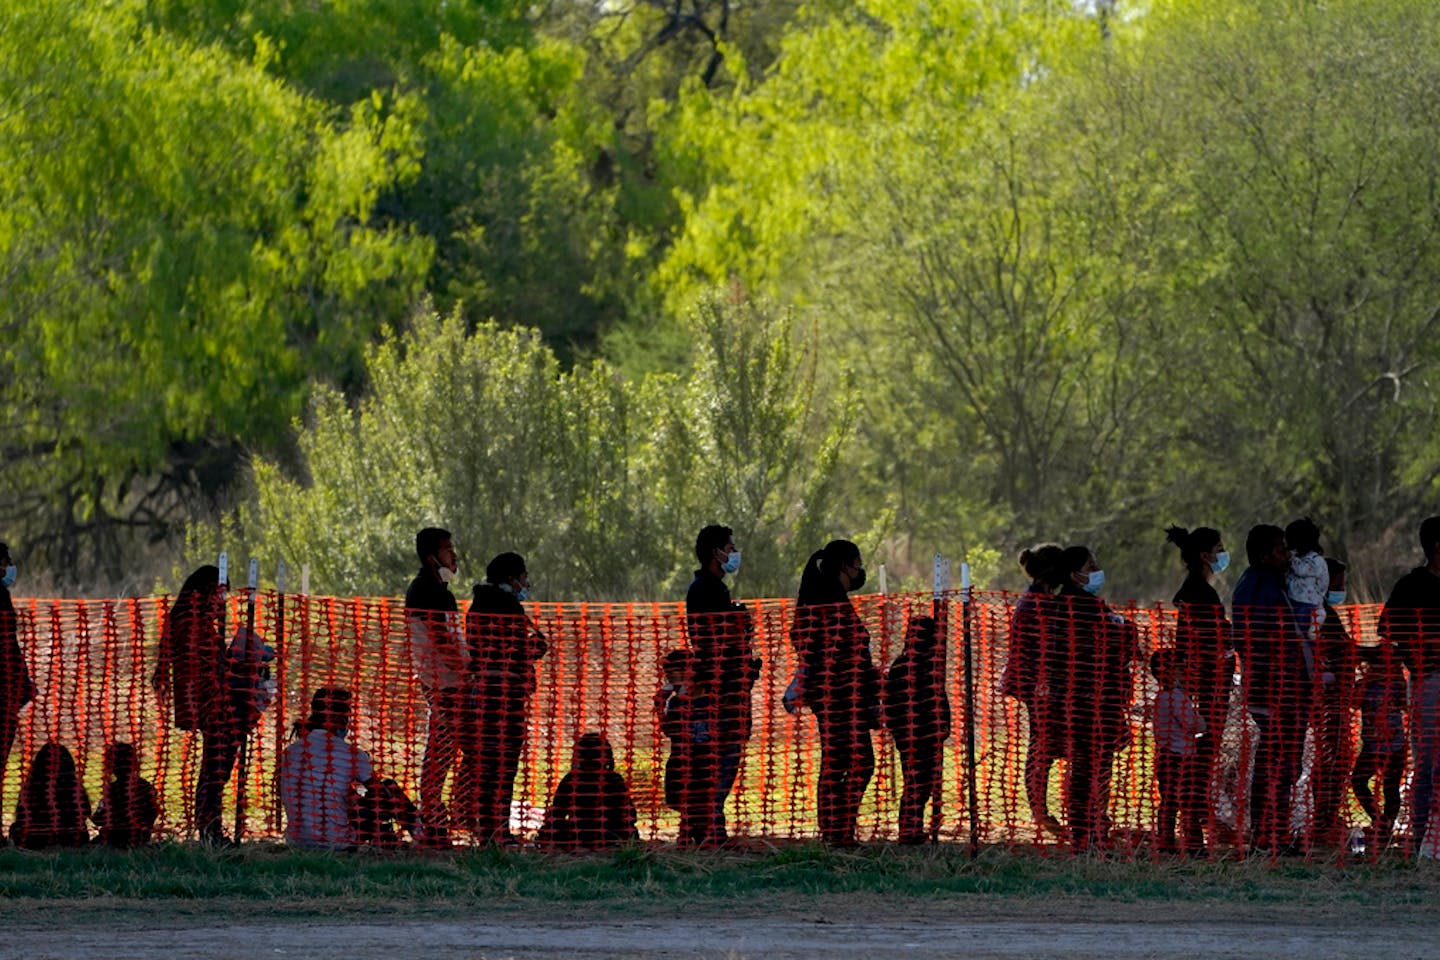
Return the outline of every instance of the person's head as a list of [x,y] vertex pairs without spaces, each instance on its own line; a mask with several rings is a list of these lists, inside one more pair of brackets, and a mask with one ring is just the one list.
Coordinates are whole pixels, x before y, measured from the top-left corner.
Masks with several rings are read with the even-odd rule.
[[309,716],[303,726],[306,731],[325,730],[342,736],[349,726],[351,714],[352,695],[349,690],[338,687],[323,687],[316,689],[312,697]]
[[1440,558],[1440,516],[1432,516],[1423,521],[1419,530],[1419,537],[1421,546],[1427,561],[1434,562]]
[[1289,567],[1289,554],[1285,531],[1277,526],[1268,524],[1258,524],[1251,528],[1246,537],[1246,550],[1247,560],[1250,566],[1282,571]]
[[127,779],[135,774],[138,764],[138,753],[136,749],[130,742],[117,741],[108,744],[104,747],[103,756],[104,769],[108,778],[117,779]]
[[864,584],[866,578],[861,553],[857,545],[849,540],[831,540],[824,548],[812,554],[802,575],[801,594],[806,594],[815,584],[825,581],[837,581],[846,592],[858,589]]
[[1179,666],[1178,656],[1175,650],[1167,648],[1163,648],[1155,651],[1151,656],[1149,662],[1150,672],[1162,689],[1166,690],[1173,689],[1176,685],[1178,680]]
[[428,527],[419,531],[416,536],[416,553],[422,568],[442,582],[452,581],[458,568],[458,558],[451,533],[443,528]]
[[733,530],[729,527],[721,525],[708,525],[700,530],[695,545],[695,554],[700,567],[717,576],[737,573],[740,567],[741,554],[733,539]]
[[1343,603],[1346,598],[1348,567],[1344,562],[1332,557],[1326,557],[1326,562],[1329,578],[1329,582],[1326,603],[1332,606],[1337,606]]
[[1179,548],[1182,562],[1189,572],[1202,576],[1212,573],[1221,573],[1229,564],[1229,555],[1224,546],[1220,531],[1203,526],[1190,531],[1175,525],[1165,530],[1167,541]]
[[1284,534],[1289,549],[1300,555],[1322,552],[1320,542],[1320,527],[1308,516],[1292,521],[1285,529]]
[[171,608],[171,622],[183,629],[191,629],[196,617],[202,618],[217,613],[220,599],[220,585],[218,566],[206,564],[199,567],[188,576],[182,585]]
[[485,581],[515,595],[520,601],[528,597],[529,578],[528,569],[523,556],[513,552],[505,552],[496,556],[487,564]]
[[29,778],[25,787],[27,799],[32,808],[47,809],[60,798],[73,796],[78,783],[75,761],[69,750],[59,742],[49,741],[42,745],[33,758]]
[[682,648],[676,648],[668,652],[662,660],[662,669],[666,682],[675,685],[686,683],[689,678],[693,662],[693,657],[690,651]]
[[606,738],[599,732],[588,732],[580,737],[576,743],[573,762],[575,768],[591,770],[614,770],[615,762],[612,747]]
[[1058,586],[1061,579],[1059,572],[1059,564],[1063,549],[1058,543],[1042,543],[1024,550],[1019,555],[1019,564],[1033,582],[1052,588]]
[[939,645],[939,633],[937,621],[929,616],[912,617],[907,625],[906,646],[916,654],[923,656],[931,654],[936,651]]
[[1076,545],[1065,548],[1061,554],[1058,567],[1062,577],[1062,583],[1069,583],[1091,594],[1098,594],[1105,581],[1104,574],[1093,551],[1088,546]]
[[218,566],[206,564],[199,567],[186,578],[179,592],[179,596],[198,595],[218,592],[220,585]]

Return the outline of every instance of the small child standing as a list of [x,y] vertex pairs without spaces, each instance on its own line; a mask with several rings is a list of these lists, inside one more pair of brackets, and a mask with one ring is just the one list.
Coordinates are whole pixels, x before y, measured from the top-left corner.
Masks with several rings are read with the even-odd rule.
[[[1372,820],[1368,839],[1378,851],[1388,845],[1401,804],[1401,786],[1406,764],[1406,735],[1405,731],[1406,683],[1400,660],[1389,645],[1360,648],[1365,670],[1360,682],[1361,747],[1351,774],[1351,787],[1362,809]],[[1383,807],[1377,808],[1371,788],[1371,778],[1378,778],[1383,797]]]
[[1175,650],[1161,649],[1151,656],[1150,669],[1160,688],[1154,706],[1153,719],[1156,773],[1160,796],[1157,836],[1161,853],[1179,853],[1176,838],[1177,815],[1185,836],[1185,852],[1198,856],[1205,850],[1204,827],[1208,773],[1200,759],[1197,741],[1205,732],[1205,722],[1199,710],[1180,682],[1179,661]]
[[669,652],[663,660],[664,681],[656,693],[655,704],[662,730],[672,743],[665,770],[665,803],[681,814],[679,840],[683,843],[702,843],[709,836],[712,828],[712,797],[707,785],[713,782],[712,774],[718,758],[714,741],[710,698],[695,690],[693,680],[694,656],[690,651],[677,648]]
[[[1305,517],[1294,521],[1286,527],[1285,536],[1291,551],[1290,567],[1286,575],[1287,592],[1301,631],[1307,639],[1313,641],[1325,617],[1324,605],[1330,582],[1330,573],[1320,545],[1320,529],[1311,518]],[[1307,662],[1313,662],[1313,655],[1307,651]]]
[[925,841],[924,814],[927,803],[939,801],[944,742],[950,734],[950,709],[944,686],[945,669],[936,620],[928,617],[916,617],[908,624],[905,649],[889,667],[883,687],[882,703],[885,725],[890,731],[900,757],[903,781],[899,817],[899,843],[909,845],[921,844]]

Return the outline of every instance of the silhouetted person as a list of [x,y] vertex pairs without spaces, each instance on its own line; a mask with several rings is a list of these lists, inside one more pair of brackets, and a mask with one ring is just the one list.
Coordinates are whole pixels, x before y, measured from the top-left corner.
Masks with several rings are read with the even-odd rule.
[[1025,704],[1028,730],[1024,778],[1029,807],[1036,826],[1058,837],[1064,830],[1048,806],[1050,772],[1054,762],[1063,756],[1065,719],[1063,706],[1056,694],[1064,689],[1068,666],[1049,631],[1056,620],[1050,608],[1062,577],[1058,566],[1064,549],[1056,544],[1043,544],[1021,552],[1019,563],[1032,581],[1013,606],[1006,665],[1001,677],[1001,691]]
[[1159,686],[1153,713],[1156,775],[1160,796],[1158,811],[1157,845],[1161,853],[1176,853],[1181,850],[1176,841],[1176,821],[1178,816],[1185,840],[1184,851],[1193,855],[1203,852],[1205,845],[1204,826],[1207,804],[1207,768],[1197,762],[1199,743],[1206,732],[1206,721],[1183,684],[1179,655],[1174,650],[1162,649],[1151,655],[1150,670]]
[[1204,734],[1195,741],[1193,754],[1188,761],[1204,781],[1207,826],[1214,826],[1209,813],[1210,785],[1218,775],[1217,764],[1229,712],[1237,656],[1232,647],[1232,627],[1226,616],[1224,604],[1214,586],[1214,579],[1228,568],[1231,560],[1218,529],[1201,527],[1190,530],[1172,526],[1166,530],[1167,540],[1178,548],[1187,574],[1173,601],[1177,609],[1175,651],[1180,681],[1200,712],[1204,725]]
[[473,781],[477,792],[473,833],[481,843],[515,844],[509,828],[514,783],[526,739],[528,703],[536,687],[535,662],[545,655],[549,646],[524,611],[523,601],[528,597],[529,577],[525,562],[518,553],[501,553],[488,563],[485,581],[475,586],[466,628],[475,678],[476,745]]
[[878,727],[879,677],[872,660],[869,634],[847,595],[865,584],[865,572],[859,548],[850,541],[834,540],[812,555],[803,571],[796,604],[792,638],[803,672],[801,701],[816,714],[822,756],[816,794],[821,840],[833,845],[853,846],[860,803],[875,767],[871,732]]
[[1243,673],[1246,709],[1259,730],[1255,744],[1249,806],[1253,848],[1259,852],[1294,852],[1298,849],[1289,829],[1292,793],[1299,774],[1310,711],[1311,681],[1306,659],[1304,625],[1295,617],[1285,583],[1291,560],[1283,529],[1264,524],[1253,527],[1247,535],[1246,548],[1249,565],[1235,585],[1232,601],[1236,645]]
[[[449,846],[449,816],[443,802],[444,784],[463,747],[473,750],[470,655],[463,638],[457,603],[448,585],[455,578],[458,562],[450,531],[433,527],[420,530],[416,537],[416,551],[421,567],[406,592],[405,609],[412,667],[420,683],[428,706],[427,734],[419,785],[421,822],[416,842],[429,846]],[[454,792],[462,795],[474,789],[473,784],[455,784]]]
[[351,714],[351,693],[344,688],[322,687],[313,693],[308,719],[295,723],[290,742],[280,758],[279,775],[280,798],[286,813],[286,843],[295,846],[332,849],[353,846],[358,842],[355,824],[359,795],[356,787],[377,782],[369,753],[346,740]]
[[1391,642],[1410,672],[1413,725],[1411,731],[1414,772],[1411,789],[1411,830],[1414,849],[1418,852],[1425,837],[1432,811],[1435,768],[1440,759],[1440,516],[1427,518],[1420,526],[1419,537],[1425,562],[1400,578],[1392,590],[1381,617],[1381,635]]
[[916,617],[908,625],[904,651],[889,666],[882,689],[883,715],[900,757],[903,782],[898,825],[899,843],[913,845],[925,841],[924,814],[927,802],[939,804],[944,742],[950,734],[951,712],[944,685],[945,667],[936,621],[928,617]]
[[18,640],[18,622],[10,592],[16,581],[17,571],[9,547],[0,542],[0,784],[3,784],[9,755],[18,731],[20,713],[24,706],[34,698],[36,691]]
[[1312,845],[1336,848],[1347,838],[1347,823],[1341,812],[1347,780],[1352,770],[1352,713],[1357,705],[1356,673],[1358,665],[1358,651],[1336,607],[1345,601],[1347,565],[1335,558],[1325,558],[1329,581],[1319,616],[1315,618],[1316,639],[1312,655],[1315,674],[1312,686],[1316,700],[1312,723],[1313,751],[1310,779],[1313,798],[1313,818]]
[[[1388,644],[1363,648],[1364,674],[1359,683],[1361,745],[1349,780],[1357,801],[1371,822],[1367,835],[1367,848],[1377,851],[1383,850],[1390,841],[1401,806],[1401,786],[1405,771],[1407,747],[1405,734],[1406,680],[1399,658]],[[1371,788],[1372,777],[1383,798],[1378,806]]]
[[1129,663],[1138,655],[1135,626],[1109,610],[1098,596],[1105,579],[1093,552],[1086,546],[1066,547],[1059,564],[1064,576],[1054,609],[1056,620],[1051,629],[1069,669],[1067,677],[1054,681],[1064,686],[1050,695],[1060,698],[1065,718],[1063,753],[1069,758],[1068,790],[1066,799],[1067,825],[1073,850],[1080,851],[1100,850],[1108,840],[1108,805],[1114,756],[1130,741],[1128,710],[1133,687]]
[[35,850],[50,847],[76,847],[86,845],[90,839],[86,822],[91,813],[90,800],[80,782],[72,754],[62,745],[52,741],[44,744],[33,759],[30,771],[22,787],[10,833],[10,840],[18,847]]
[[716,764],[715,714],[711,697],[696,689],[693,679],[694,655],[687,649],[670,650],[663,661],[664,681],[657,691],[655,705],[662,731],[672,743],[665,770],[665,803],[681,814],[679,838],[682,843],[713,843],[714,799],[711,780]]
[[195,795],[194,823],[204,843],[228,843],[222,828],[223,793],[253,719],[259,718],[252,708],[252,689],[232,687],[232,661],[222,634],[223,599],[217,566],[199,566],[185,581],[170,610],[160,642],[159,662],[152,681],[159,692],[169,689],[173,699],[173,723],[177,729],[202,733],[202,754]]
[[592,732],[584,735],[577,741],[571,769],[558,785],[537,840],[538,845],[563,849],[601,849],[638,839],[636,811],[624,779],[615,769],[613,751],[609,743],[601,734]]
[[697,696],[707,696],[714,705],[716,723],[712,746],[693,755],[691,791],[709,805],[711,811],[704,835],[693,838],[698,842],[723,843],[728,837],[724,807],[736,779],[745,746],[752,729],[751,694],[762,663],[754,654],[750,613],[733,600],[723,578],[740,570],[741,557],[730,528],[714,524],[699,531],[694,549],[699,565],[686,595],[687,630],[693,655],[692,681]]
[[138,753],[131,743],[115,741],[104,748],[105,781],[100,802],[90,817],[98,829],[97,842],[119,849],[127,849],[146,844],[150,841],[159,812],[156,790],[150,782],[140,777]]

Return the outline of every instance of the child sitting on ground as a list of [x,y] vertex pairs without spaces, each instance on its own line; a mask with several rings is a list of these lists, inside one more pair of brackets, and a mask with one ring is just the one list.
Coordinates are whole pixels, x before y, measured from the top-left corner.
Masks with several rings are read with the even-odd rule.
[[325,687],[315,690],[308,720],[296,724],[280,762],[280,797],[286,812],[286,842],[295,846],[341,849],[361,843],[398,843],[397,826],[414,834],[414,808],[393,781],[378,780],[369,753],[345,740],[351,715],[351,693],[344,688]]
[[18,848],[36,850],[51,847],[74,847],[86,845],[90,839],[86,822],[91,812],[91,802],[80,781],[73,756],[63,745],[52,741],[44,744],[35,755],[29,774],[23,784],[10,831],[10,839]]
[[607,740],[599,733],[585,733],[577,742],[571,769],[558,786],[537,840],[540,846],[572,850],[595,850],[638,839],[635,808],[624,779],[615,769],[613,750]]
[[120,849],[127,849],[146,844],[150,841],[159,810],[156,792],[152,784],[139,776],[137,751],[131,743],[115,742],[105,746],[104,755],[105,782],[100,803],[90,818],[100,830],[96,842]]

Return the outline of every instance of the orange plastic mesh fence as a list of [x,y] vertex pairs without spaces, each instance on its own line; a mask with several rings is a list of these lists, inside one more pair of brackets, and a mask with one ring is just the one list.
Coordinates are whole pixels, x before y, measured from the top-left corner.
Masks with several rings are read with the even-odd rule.
[[[0,719],[19,729],[0,783],[5,825],[18,843],[78,842],[75,811],[93,818],[78,831],[122,844],[158,837],[243,828],[246,837],[285,838],[311,843],[528,841],[594,847],[628,838],[709,844],[730,838],[962,840],[1064,853],[1096,846],[1146,856],[1167,852],[1216,853],[1242,847],[1358,855],[1363,827],[1371,856],[1393,835],[1417,840],[1425,825],[1407,811],[1430,787],[1411,775],[1407,675],[1391,642],[1381,643],[1378,607],[1346,606],[1324,624],[1285,622],[1279,613],[1179,622],[1172,607],[1112,607],[1090,598],[1000,594],[863,596],[834,608],[797,608],[788,599],[749,602],[746,614],[689,620],[680,604],[529,604],[529,618],[407,618],[399,600],[262,595],[250,602],[232,591],[220,610],[172,612],[169,599],[20,601],[12,623],[34,692],[12,659],[0,664]],[[974,780],[967,775],[967,723],[973,723]],[[965,698],[967,637],[973,665],[973,699]],[[1437,748],[1423,737],[1416,749],[1433,759]],[[1434,705],[1416,719],[1435,729]]]

